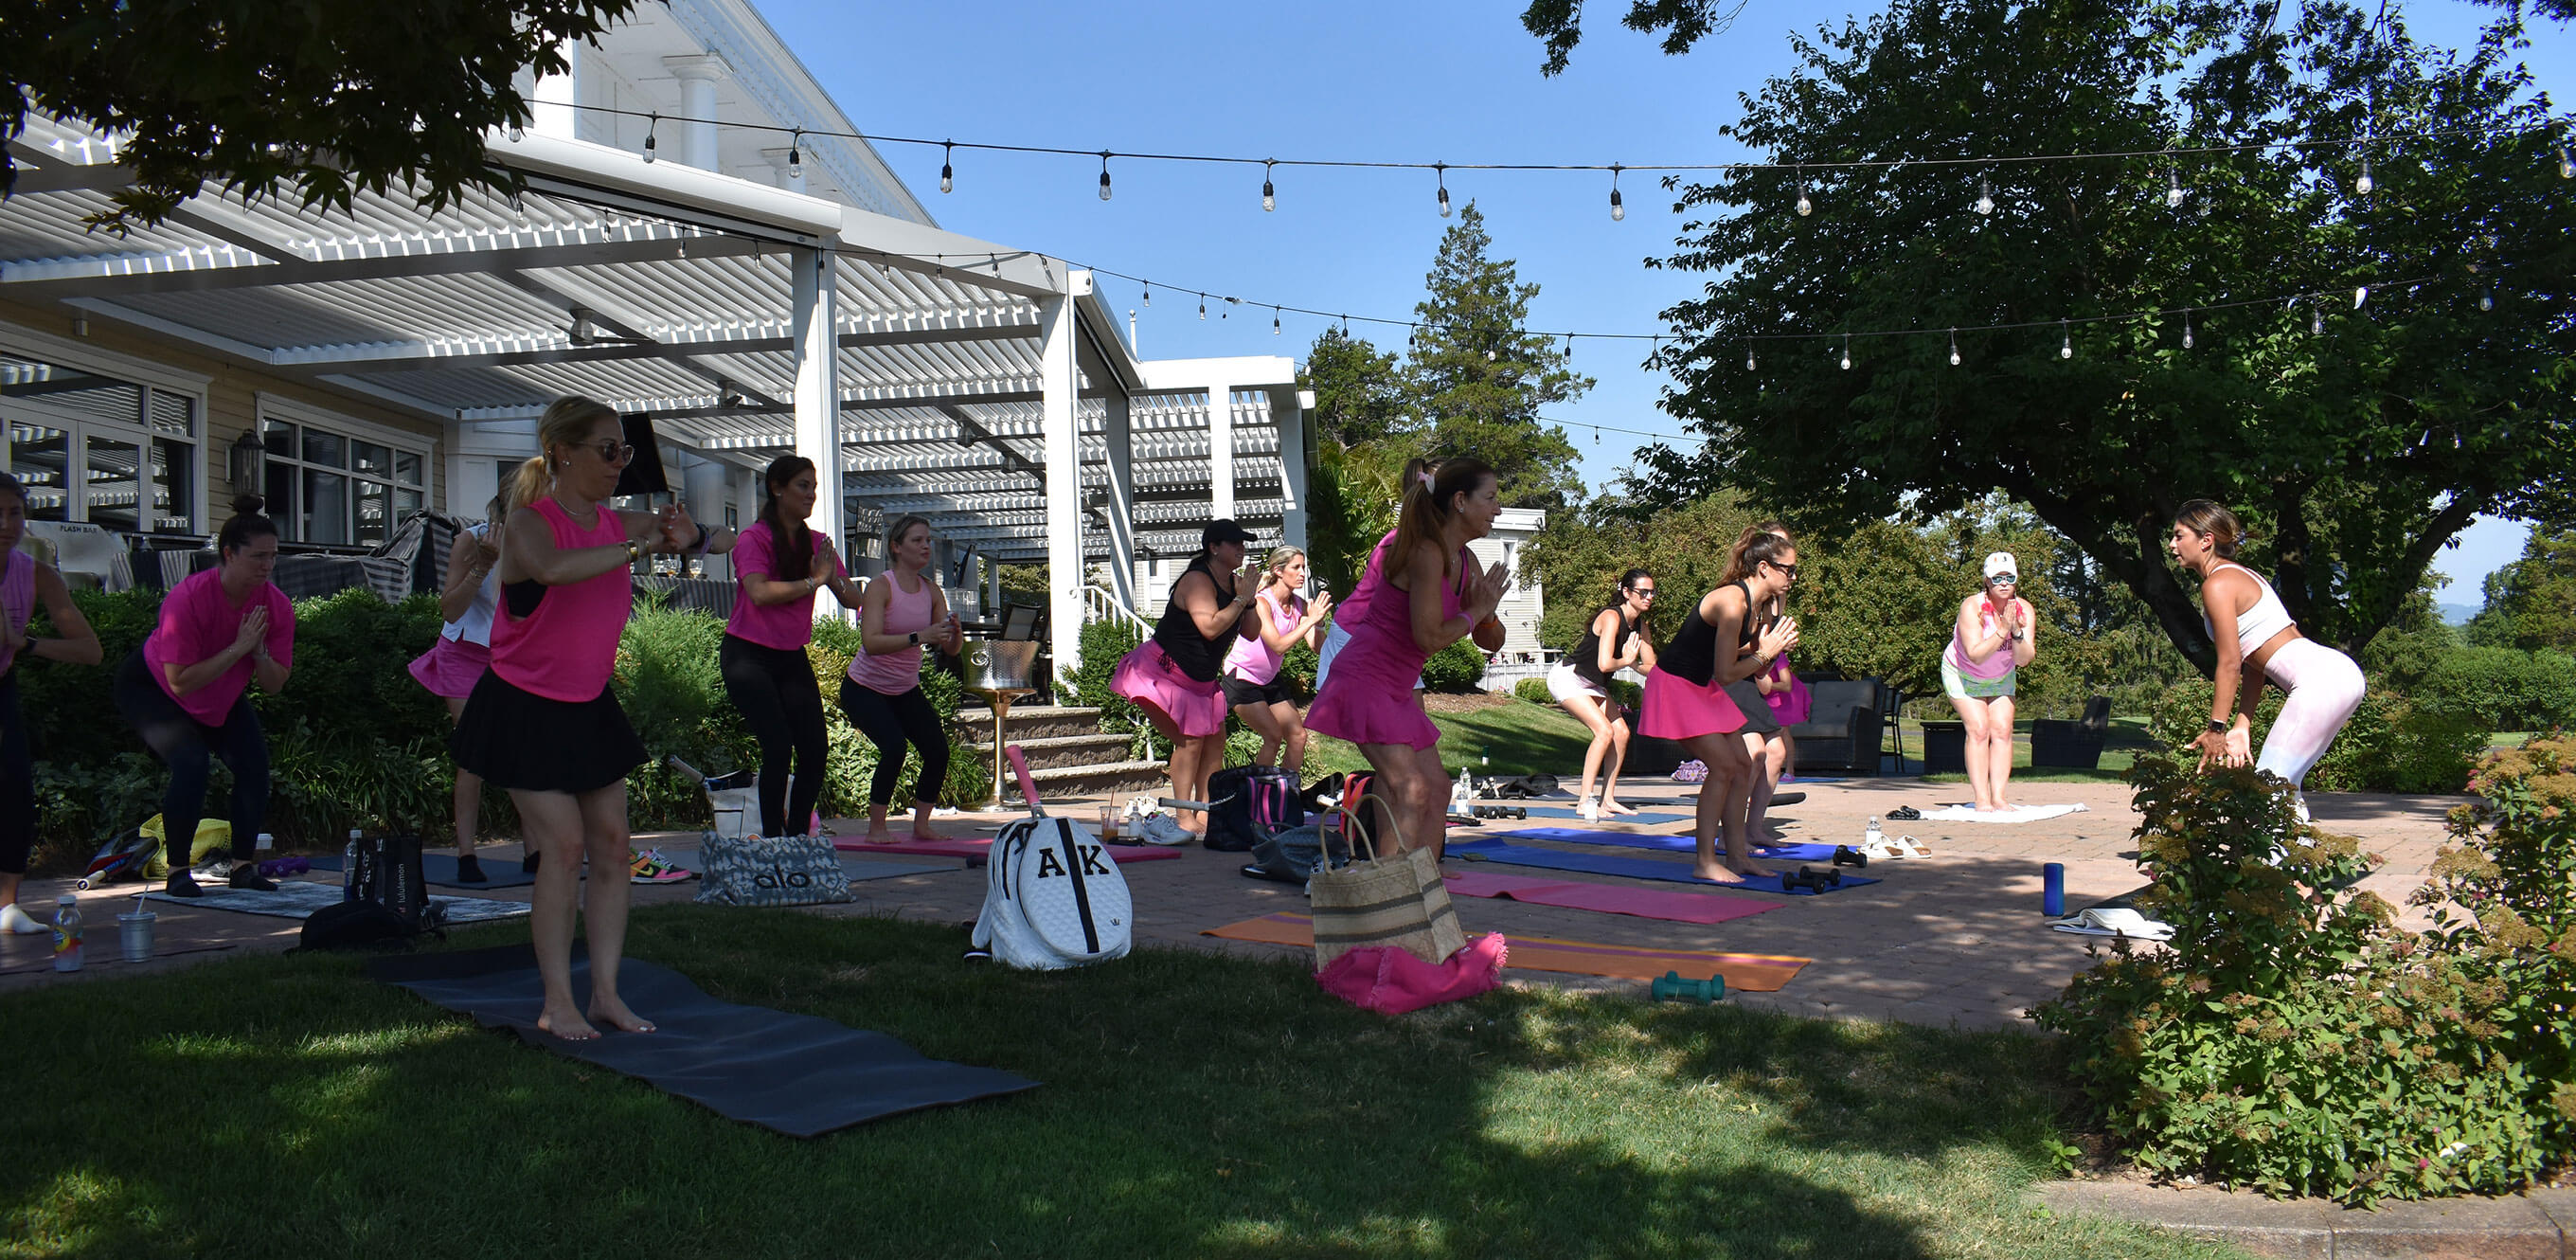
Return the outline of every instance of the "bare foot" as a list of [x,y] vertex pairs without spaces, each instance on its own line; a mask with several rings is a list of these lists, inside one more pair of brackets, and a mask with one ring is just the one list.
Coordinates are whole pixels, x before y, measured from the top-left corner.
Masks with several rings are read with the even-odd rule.
[[1743,882],[1744,876],[1722,864],[1702,864],[1694,863],[1694,876],[1702,880],[1725,884],[1734,884]]
[[549,1005],[540,1014],[537,1024],[540,1029],[567,1041],[583,1041],[596,1039],[602,1034],[568,1006],[560,1008]]
[[1767,878],[1775,873],[1770,870],[1748,862],[1741,865],[1729,864],[1729,869],[1736,875],[1744,880]]
[[942,840],[948,838],[945,834],[926,822],[916,821],[913,826],[913,836],[918,841],[927,841]]
[[888,829],[882,826],[877,826],[870,829],[862,838],[861,842],[868,844],[888,844],[897,843],[899,839]]
[[628,1009],[621,1000],[611,996],[606,998],[594,997],[588,1013],[589,1018],[618,1031],[637,1033],[657,1032],[656,1026]]
[[1634,808],[1605,798],[1600,804],[1601,811],[1605,813],[1626,816],[1633,816],[1640,812]]

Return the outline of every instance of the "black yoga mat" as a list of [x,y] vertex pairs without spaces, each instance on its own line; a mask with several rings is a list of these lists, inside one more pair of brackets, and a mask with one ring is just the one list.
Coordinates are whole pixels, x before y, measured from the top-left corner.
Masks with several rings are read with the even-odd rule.
[[[457,858],[448,854],[422,853],[423,879],[430,884],[471,890],[505,888],[531,885],[536,881],[533,873],[521,872],[519,858],[479,857],[478,862],[487,878],[485,882],[473,883],[459,880]],[[337,872],[343,870],[343,856],[333,853],[309,858],[313,870]]]
[[[1041,1083],[1009,1072],[927,1059],[891,1035],[849,1028],[825,1019],[715,1000],[676,972],[629,957],[620,966],[619,990],[629,1006],[659,1026],[652,1034],[609,1033],[592,1041],[567,1042],[535,1027],[543,996],[530,945],[388,957],[371,960],[369,974],[490,1027],[510,1029],[531,1044],[626,1075],[735,1119],[807,1138],[894,1114],[1034,1088]],[[571,985],[576,993],[588,993],[588,961],[576,944]]]

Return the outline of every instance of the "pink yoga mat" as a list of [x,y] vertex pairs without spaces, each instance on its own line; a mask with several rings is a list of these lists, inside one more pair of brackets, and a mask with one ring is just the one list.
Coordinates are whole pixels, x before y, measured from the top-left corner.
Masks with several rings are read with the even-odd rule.
[[[984,859],[993,843],[992,839],[945,839],[929,841],[907,840],[883,844],[867,843],[855,838],[837,838],[835,849],[845,852],[944,856],[976,860]],[[1109,845],[1107,851],[1115,861],[1123,865],[1143,861],[1177,859],[1180,855],[1178,849]]]
[[1699,924],[1710,924],[1778,909],[1781,903],[1715,895],[1672,892],[1479,872],[1445,874],[1444,881],[1453,895],[1486,898],[1506,898],[1521,902]]

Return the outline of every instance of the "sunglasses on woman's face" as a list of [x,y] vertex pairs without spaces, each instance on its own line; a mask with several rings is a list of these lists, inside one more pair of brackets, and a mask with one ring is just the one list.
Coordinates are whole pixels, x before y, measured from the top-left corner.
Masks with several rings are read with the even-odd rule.
[[604,462],[615,465],[623,465],[632,459],[635,449],[631,444],[611,439],[605,439],[595,443],[587,444],[585,448],[597,453]]
[[1995,585],[2017,585],[2017,574],[2009,573],[2003,573],[1989,576],[1988,581]]
[[1630,592],[1640,598],[1647,599],[1653,599],[1656,595],[1656,589],[1652,587],[1631,587]]

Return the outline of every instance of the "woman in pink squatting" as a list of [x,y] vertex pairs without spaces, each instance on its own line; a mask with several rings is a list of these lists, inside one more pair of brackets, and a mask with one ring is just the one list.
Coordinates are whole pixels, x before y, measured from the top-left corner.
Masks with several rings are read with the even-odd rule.
[[[537,1027],[572,1041],[598,1037],[599,1027],[647,1033],[655,1026],[626,1006],[616,990],[629,902],[629,880],[611,877],[582,879],[583,859],[606,877],[628,866],[627,774],[649,757],[609,687],[619,641],[631,609],[631,566],[644,552],[675,553],[701,546],[706,536],[679,507],[643,514],[606,506],[632,453],[615,410],[589,398],[568,395],[548,407],[537,425],[541,452],[520,467],[513,496],[525,504],[506,518],[499,570],[501,593],[494,623],[491,666],[472,690],[451,742],[458,765],[509,792],[531,845],[546,855],[536,873],[531,930],[544,993]],[[570,951],[577,895],[586,921],[591,989],[587,1005],[577,1004],[571,986]]]
[[962,648],[963,632],[938,586],[926,574],[934,551],[930,525],[918,515],[899,518],[887,533],[892,568],[870,581],[861,599],[862,651],[852,660],[838,698],[844,716],[875,745],[879,759],[871,782],[868,843],[894,842],[886,819],[905,764],[907,743],[921,753],[921,768],[913,790],[912,838],[917,841],[942,839],[930,822],[949,766],[948,737],[919,682],[925,647],[933,645],[953,654]]
[[[1812,705],[1805,688],[1788,670],[1785,653],[1747,684],[1735,684],[1729,694],[1750,713],[1752,700],[1758,698],[1769,711],[1773,729],[1745,735],[1756,778],[1747,792],[1746,830],[1756,845],[1771,841],[1766,813],[1788,766],[1792,749],[1788,726],[1805,720]],[[1744,529],[1731,549],[1720,585],[1740,584],[1752,574],[1745,557],[1746,548],[1756,539],[1770,534],[1794,546],[1794,539],[1784,524],[1766,520]],[[1780,619],[1785,613],[1785,589],[1761,606],[1755,623],[1760,626]]]
[[[1794,577],[1798,554],[1786,538],[1765,533],[1747,544],[1741,557],[1751,576],[1707,592],[1674,633],[1644,688],[1640,734],[1677,741],[1708,768],[1697,802],[1695,875],[1716,882],[1738,882],[1771,874],[1752,863],[1748,818],[1760,780],[1753,759],[1760,742],[1777,723],[1752,680],[1767,670],[1798,641],[1794,622],[1783,617],[1764,625],[1764,610],[1785,593]],[[1715,842],[1722,830],[1727,854],[1721,863],[1715,852]]]
[[[487,520],[461,532],[450,547],[439,609],[444,623],[439,640],[408,667],[412,677],[446,704],[452,724],[460,718],[468,696],[490,663],[490,634],[500,586],[495,570],[501,553],[501,534],[508,512],[518,506],[507,493],[495,496],[487,507]],[[456,772],[452,804],[459,880],[468,884],[488,881],[476,855],[482,778],[460,767]]]
[[807,835],[824,780],[828,748],[823,699],[805,648],[811,642],[818,591],[828,588],[845,608],[859,605],[859,592],[846,576],[835,543],[807,525],[819,492],[815,464],[801,456],[783,456],[769,463],[762,476],[764,495],[756,522],[744,530],[732,549],[739,590],[719,652],[726,692],[760,746],[761,764],[756,788],[762,837]]
[[1300,595],[1309,573],[1305,551],[1285,546],[1273,550],[1266,563],[1266,578],[1257,595],[1258,613],[1255,633],[1245,633],[1228,655],[1219,685],[1235,714],[1262,737],[1256,764],[1278,766],[1293,779],[1298,776],[1309,739],[1288,682],[1279,677],[1285,652],[1296,643],[1316,644],[1333,605],[1329,594],[1320,594],[1311,604]]
[[[102,659],[102,645],[71,597],[58,570],[18,550],[27,522],[27,492],[17,477],[0,470],[0,933],[41,934],[49,931],[48,925],[17,907],[16,899],[34,843],[37,819],[31,746],[18,699],[17,664],[23,659],[42,659],[62,664],[97,665]],[[56,634],[38,639],[26,633],[34,609],[41,602]]]
[[1357,744],[1376,774],[1376,783],[1392,808],[1405,843],[1442,854],[1450,781],[1436,751],[1440,733],[1410,691],[1430,654],[1483,629],[1509,585],[1502,565],[1478,566],[1467,544],[1488,534],[1500,509],[1497,480],[1489,466],[1475,458],[1445,461],[1427,487],[1417,481],[1406,497],[1379,590],[1308,715],[1308,728]]
[[[1169,772],[1174,798],[1202,802],[1209,777],[1222,763],[1226,709],[1219,682],[1225,660],[1239,634],[1251,631],[1261,570],[1244,564],[1245,544],[1255,537],[1231,520],[1217,520],[1203,530],[1203,548],[1174,583],[1154,634],[1120,660],[1111,677],[1111,691],[1139,705],[1156,731],[1173,744]],[[1205,833],[1204,812],[1189,811],[1169,831],[1150,821],[1142,837],[1149,843],[1177,846]]]
[[[1358,581],[1330,618],[1320,648],[1315,686],[1319,696],[1340,651],[1349,643],[1356,628],[1364,624],[1370,601],[1382,584],[1386,554],[1396,535],[1391,528],[1375,544]],[[1399,512],[1404,494],[1418,484],[1426,485],[1437,469],[1437,462],[1412,457],[1402,469],[1398,499]],[[1415,687],[1418,691],[1423,685],[1417,677]]]
[[[2301,784],[2352,716],[2366,693],[2366,677],[2349,655],[2301,635],[2276,591],[2260,576],[2233,559],[2246,531],[2230,510],[2209,500],[2191,500],[2178,509],[2168,547],[2184,567],[2200,578],[2204,619],[2216,649],[2215,693],[2206,731],[2199,737],[2200,767],[2254,765],[2290,784],[2300,820],[2310,818]],[[2250,719],[2267,679],[2284,690],[2285,697],[2256,758],[2250,745]]]
[[[1646,625],[1657,591],[1656,578],[1646,569],[1627,570],[1610,602],[1599,609],[1571,653],[1552,668],[1546,679],[1551,697],[1591,730],[1576,813],[1584,821],[1597,821],[1604,815],[1633,815],[1639,811],[1615,801],[1616,781],[1630,741],[1631,728],[1621,704],[1609,689],[1610,676],[1633,665],[1651,671],[1657,660]],[[1597,777],[1602,785],[1597,803],[1593,787]]]

